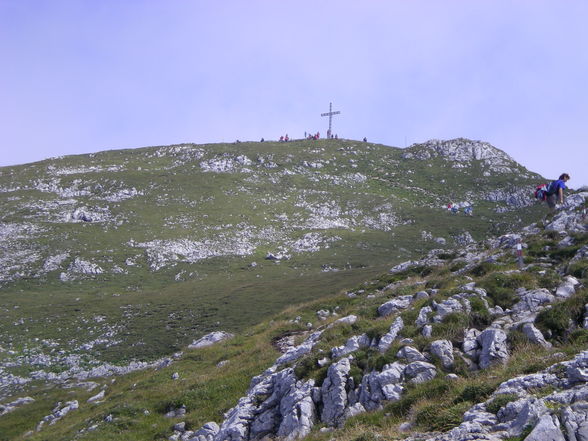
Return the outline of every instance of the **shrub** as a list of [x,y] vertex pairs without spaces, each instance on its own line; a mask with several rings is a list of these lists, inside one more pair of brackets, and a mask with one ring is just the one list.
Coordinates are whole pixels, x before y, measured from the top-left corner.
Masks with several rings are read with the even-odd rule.
[[461,341],[463,334],[463,329],[469,326],[470,319],[467,314],[455,312],[446,315],[441,323],[437,323],[433,324],[432,337],[439,339],[446,339],[455,342]]
[[568,266],[567,273],[579,279],[583,279],[588,278],[588,262],[584,261],[578,261],[580,262],[575,262]]
[[515,394],[502,394],[493,398],[486,406],[487,411],[491,413],[496,414],[501,408],[505,406],[509,403],[518,399],[518,396]]
[[485,327],[491,324],[492,320],[492,316],[486,307],[485,303],[481,298],[477,297],[468,298],[472,309],[470,317],[470,323],[473,327],[480,328]]
[[531,344],[528,338],[522,331],[518,330],[511,330],[508,334],[507,340],[508,346],[514,349],[523,347],[527,347]]
[[492,262],[488,261],[486,261],[477,265],[469,271],[471,274],[477,277],[481,277],[493,272],[496,271],[496,264]]
[[588,303],[588,292],[584,290],[579,292],[562,302],[555,304],[551,308],[543,310],[539,313],[535,322],[536,326],[545,334],[551,332],[553,338],[564,340],[568,337],[570,333],[577,325],[582,322],[585,309],[585,304]]
[[574,343],[575,344],[588,344],[588,329],[577,329],[570,334],[569,338],[570,342]]
[[459,261],[454,263],[449,267],[449,268],[451,272],[455,272],[458,271],[468,265],[467,264],[465,261]]
[[469,408],[473,404],[470,402],[461,402],[448,407],[440,407],[438,403],[428,404],[419,409],[415,414],[414,420],[417,425],[422,428],[429,431],[447,431],[458,425],[462,422],[463,415]]
[[487,383],[479,382],[477,383],[469,384],[465,386],[458,396],[454,399],[453,403],[456,404],[462,402],[468,402],[477,403],[485,400],[489,396],[490,396],[497,386],[497,384],[491,383]]
[[523,287],[528,288],[533,288],[537,284],[531,274],[525,273],[512,273],[508,274],[502,273],[495,273],[487,276],[479,282],[479,286],[483,288],[487,291],[488,295],[495,303],[503,308],[510,308],[515,304],[518,299],[514,291],[515,289]]

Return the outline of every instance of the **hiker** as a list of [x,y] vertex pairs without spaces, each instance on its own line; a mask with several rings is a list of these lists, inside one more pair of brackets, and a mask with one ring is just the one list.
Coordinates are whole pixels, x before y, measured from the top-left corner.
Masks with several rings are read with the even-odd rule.
[[551,182],[548,187],[547,192],[547,196],[546,201],[550,209],[553,210],[555,209],[557,203],[562,204],[564,203],[564,195],[563,190],[567,188],[565,184],[570,178],[569,174],[563,172],[557,180]]
[[363,142],[367,142],[367,138],[365,136],[363,139]]
[[280,135],[279,142],[283,142],[284,138],[285,137],[281,136]]
[[289,141],[289,137],[287,133],[284,138],[284,141],[287,142]]
[[262,137],[260,141],[261,142],[263,143],[264,142],[264,138]]
[[469,205],[464,208],[464,214],[469,215],[467,216],[472,216],[473,214],[473,207],[470,205]]
[[453,204],[451,208],[452,215],[453,213],[454,215],[458,213],[459,209],[457,205],[455,204]]

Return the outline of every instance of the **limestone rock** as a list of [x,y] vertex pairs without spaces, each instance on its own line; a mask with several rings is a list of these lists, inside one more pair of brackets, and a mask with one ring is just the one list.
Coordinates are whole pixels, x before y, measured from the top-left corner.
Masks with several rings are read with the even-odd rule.
[[210,346],[221,341],[228,339],[233,337],[233,334],[228,333],[220,331],[216,331],[208,334],[204,336],[199,339],[192,342],[187,348],[194,349]]
[[583,441],[588,440],[588,403],[584,402],[576,403],[569,407],[564,408],[561,413],[562,421],[566,431],[569,441]]
[[525,439],[525,441],[566,441],[566,439],[561,431],[559,420],[557,416],[545,414],[539,420],[537,424]]
[[415,348],[410,346],[405,346],[400,349],[396,355],[397,358],[405,359],[409,362],[420,361],[426,361],[425,356]]
[[344,358],[330,366],[327,372],[327,376],[321,387],[321,393],[323,405],[321,416],[321,421],[331,426],[335,426],[343,422],[345,410],[348,403],[346,388],[350,369],[350,363],[348,358]]
[[544,337],[540,330],[535,327],[532,323],[526,323],[522,326],[521,331],[526,335],[530,342],[540,345],[546,348],[550,348],[552,346],[551,343],[547,342]]
[[453,346],[451,342],[447,340],[438,340],[431,343],[430,351],[432,356],[440,360],[444,369],[450,369],[453,367],[454,363]]
[[504,330],[488,328],[479,335],[477,340],[481,347],[479,359],[479,365],[481,369],[485,369],[494,363],[504,363],[508,359],[507,336]]
[[433,364],[425,362],[414,362],[407,365],[404,370],[403,373],[404,376],[409,382],[417,384],[429,381],[435,377],[437,373],[436,367]]
[[379,307],[377,311],[379,316],[384,317],[400,311],[407,308],[413,300],[413,296],[409,295],[397,297],[383,304]]
[[397,317],[394,322],[391,326],[388,333],[381,337],[380,341],[378,344],[378,350],[381,352],[385,352],[390,347],[392,343],[396,338],[404,326],[403,321],[401,317]]
[[363,407],[367,410],[374,410],[380,408],[383,400],[398,400],[404,389],[402,385],[403,373],[406,366],[397,362],[391,364],[385,365],[381,372],[371,372],[363,377],[360,389],[359,400]]

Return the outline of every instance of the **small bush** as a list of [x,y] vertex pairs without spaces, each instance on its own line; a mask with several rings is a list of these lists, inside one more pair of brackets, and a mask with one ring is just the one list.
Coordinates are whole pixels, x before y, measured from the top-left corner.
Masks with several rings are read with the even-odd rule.
[[535,322],[536,326],[545,334],[551,332],[553,338],[565,341],[571,332],[575,328],[582,322],[585,309],[585,304],[588,303],[588,292],[584,290],[579,292],[562,302],[555,304],[551,308],[543,310],[539,313]]
[[463,415],[473,403],[469,402],[462,402],[448,407],[440,407],[438,403],[432,404],[428,404],[419,409],[415,414],[414,420],[417,425],[422,428],[429,431],[447,431],[462,423]]
[[442,322],[433,324],[432,337],[439,339],[446,339],[453,342],[460,342],[463,337],[463,329],[469,326],[470,319],[465,313],[451,313],[445,316]]
[[437,255],[438,258],[444,260],[454,259],[457,255],[457,253],[455,252],[451,252],[449,253],[441,253]]
[[487,291],[488,295],[495,303],[503,308],[510,308],[518,301],[518,297],[516,296],[515,289],[523,287],[528,288],[534,288],[536,284],[535,280],[531,274],[525,273],[512,273],[508,274],[500,273],[495,273],[487,276],[479,282],[479,286],[483,288]]
[[549,256],[554,259],[559,261],[563,261],[571,259],[578,251],[580,247],[576,245],[577,246],[571,246],[562,248],[558,248],[549,252]]
[[501,394],[492,399],[486,406],[487,411],[496,415],[500,409],[505,406],[509,403],[518,399],[518,396],[515,394]]
[[508,346],[514,350],[518,348],[525,347],[529,347],[531,344],[528,338],[522,331],[518,330],[511,330],[508,334],[507,340]]
[[376,434],[372,432],[366,432],[351,440],[354,441],[378,441],[382,438]]
[[468,299],[472,308],[470,318],[470,322],[472,326],[478,328],[482,328],[487,326],[491,324],[492,320],[492,316],[486,307],[485,303],[481,298],[477,297],[473,297]]
[[470,272],[473,275],[477,277],[481,277],[485,275],[494,271],[495,271],[495,266],[493,263],[489,262],[483,262],[471,269]]
[[578,344],[588,344],[588,330],[586,329],[577,329],[570,334],[569,339],[571,343]]
[[468,265],[467,264],[465,261],[458,261],[451,265],[449,268],[451,272],[455,272],[458,271]]
[[496,388],[498,384],[490,383],[484,383],[480,382],[466,385],[459,395],[453,400],[454,404],[462,402],[467,402],[478,403],[483,401],[489,397]]
[[584,279],[588,278],[588,262],[584,261],[578,261],[580,262],[575,262],[568,266],[567,273],[579,279]]

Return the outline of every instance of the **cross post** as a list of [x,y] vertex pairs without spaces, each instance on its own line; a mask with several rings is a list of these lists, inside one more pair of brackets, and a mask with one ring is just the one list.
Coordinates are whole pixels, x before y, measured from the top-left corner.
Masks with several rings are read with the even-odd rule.
[[321,114],[321,117],[328,116],[329,118],[329,126],[327,134],[328,134],[328,137],[331,137],[332,131],[332,116],[335,115],[342,113],[339,111],[332,112],[332,103],[330,103],[329,110],[329,112]]

